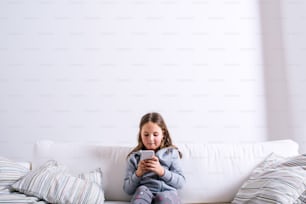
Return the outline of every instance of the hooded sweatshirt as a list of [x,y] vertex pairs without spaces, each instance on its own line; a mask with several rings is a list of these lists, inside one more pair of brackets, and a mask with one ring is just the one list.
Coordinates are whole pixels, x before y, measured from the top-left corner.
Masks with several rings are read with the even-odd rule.
[[144,185],[149,188],[152,193],[181,189],[185,182],[185,178],[182,171],[180,163],[180,159],[178,150],[172,147],[169,147],[158,150],[155,154],[159,159],[161,166],[163,166],[165,171],[163,176],[159,176],[153,172],[146,172],[143,176],[139,177],[135,174],[137,169],[138,163],[140,160],[141,150],[133,153],[128,157],[127,161],[127,165],[126,172],[124,180],[123,189],[127,194],[132,195],[134,194],[136,190],[140,185]]

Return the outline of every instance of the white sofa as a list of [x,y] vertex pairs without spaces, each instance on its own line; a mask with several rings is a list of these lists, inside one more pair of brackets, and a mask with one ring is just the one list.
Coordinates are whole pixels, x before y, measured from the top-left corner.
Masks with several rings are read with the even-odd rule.
[[[268,141],[264,142],[231,144],[226,143],[188,144],[176,144],[183,154],[182,165],[186,179],[186,184],[180,192],[181,197],[184,203],[230,203],[242,184],[248,177],[252,170],[272,152],[285,157],[293,156],[298,154],[298,144],[290,140],[281,140],[277,141]],[[130,197],[123,192],[122,187],[126,163],[126,157],[131,148],[128,146],[112,146],[100,144],[59,143],[44,140],[46,141],[39,141],[35,144],[32,168],[36,168],[48,160],[53,159],[69,167],[72,174],[77,173],[86,172],[101,167],[103,171],[103,185],[106,204],[120,204],[129,203]]]

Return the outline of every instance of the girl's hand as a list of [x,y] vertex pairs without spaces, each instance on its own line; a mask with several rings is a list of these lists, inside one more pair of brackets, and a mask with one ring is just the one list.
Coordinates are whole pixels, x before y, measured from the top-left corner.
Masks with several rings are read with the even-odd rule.
[[135,171],[136,176],[140,177],[147,172],[149,171],[146,169],[145,161],[147,160],[141,160],[143,161],[139,161],[138,166],[136,172]]
[[143,160],[141,165],[142,165],[143,169],[145,172],[150,171],[155,172],[159,177],[163,176],[165,172],[164,167],[162,167],[159,161],[158,157],[155,156],[151,159]]

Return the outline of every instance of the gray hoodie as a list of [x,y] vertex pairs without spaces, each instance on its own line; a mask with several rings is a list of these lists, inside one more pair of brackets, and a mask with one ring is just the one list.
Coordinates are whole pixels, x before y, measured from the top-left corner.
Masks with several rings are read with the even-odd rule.
[[158,150],[155,154],[159,159],[160,164],[164,167],[165,171],[164,176],[160,177],[153,172],[149,172],[145,173],[142,177],[138,177],[135,173],[137,169],[138,163],[140,159],[140,151],[132,153],[127,160],[127,165],[126,172],[124,180],[123,189],[127,194],[132,195],[135,193],[137,186],[144,185],[149,188],[152,193],[160,192],[164,191],[180,189],[182,188],[185,182],[185,178],[182,171],[180,163],[180,159],[179,155],[178,150],[172,147],[169,147]]

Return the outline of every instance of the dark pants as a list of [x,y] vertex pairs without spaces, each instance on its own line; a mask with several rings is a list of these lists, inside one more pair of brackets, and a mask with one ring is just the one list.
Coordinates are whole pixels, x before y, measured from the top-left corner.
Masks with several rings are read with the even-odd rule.
[[131,204],[179,204],[181,203],[178,195],[176,191],[167,191],[155,193],[153,196],[152,192],[145,186],[139,186],[136,190],[135,194],[134,195],[131,200]]

